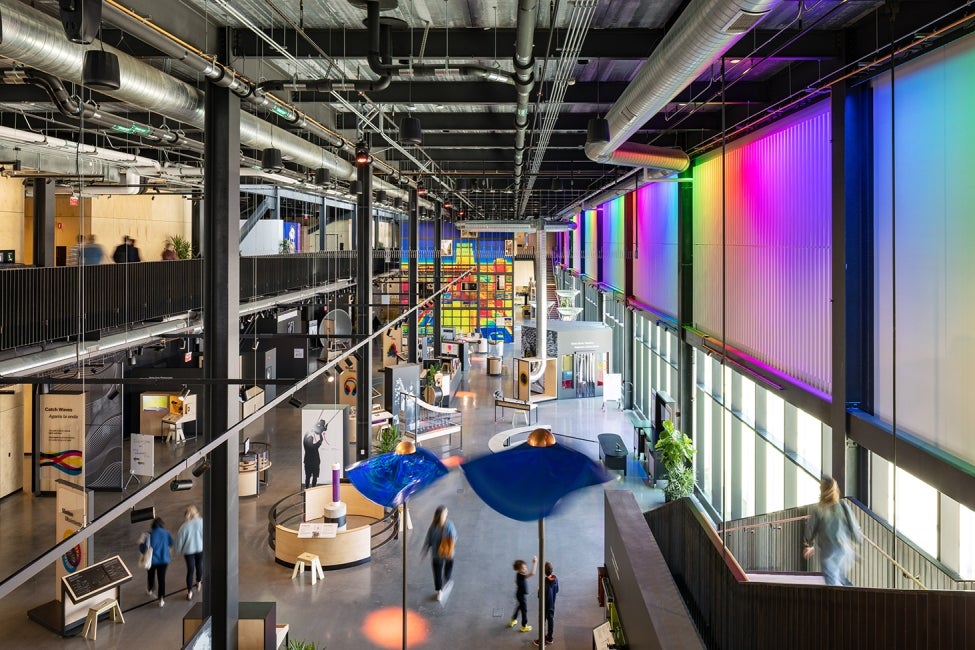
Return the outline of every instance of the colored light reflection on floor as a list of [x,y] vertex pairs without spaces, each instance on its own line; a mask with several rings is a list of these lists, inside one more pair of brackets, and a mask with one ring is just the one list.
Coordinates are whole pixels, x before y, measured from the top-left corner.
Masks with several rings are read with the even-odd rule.
[[[392,650],[402,648],[402,607],[385,607],[367,615],[363,624],[363,633],[367,639],[378,646]],[[412,610],[407,610],[407,646],[411,648],[416,647],[426,642],[429,637],[429,625],[426,619]]]
[[458,390],[453,394],[459,399],[476,398],[476,393],[469,391],[462,391]]
[[442,458],[441,461],[446,467],[451,468],[457,467],[461,465],[464,459],[461,456],[453,455]]

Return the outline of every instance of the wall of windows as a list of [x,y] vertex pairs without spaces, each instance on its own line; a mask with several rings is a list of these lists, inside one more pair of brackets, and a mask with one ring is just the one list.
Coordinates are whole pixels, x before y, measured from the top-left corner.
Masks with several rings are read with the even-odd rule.
[[676,334],[670,329],[657,325],[654,318],[646,313],[634,313],[634,377],[633,381],[634,401],[634,408],[647,417],[651,417],[654,394],[658,391],[663,391],[676,398],[678,385],[678,342]]

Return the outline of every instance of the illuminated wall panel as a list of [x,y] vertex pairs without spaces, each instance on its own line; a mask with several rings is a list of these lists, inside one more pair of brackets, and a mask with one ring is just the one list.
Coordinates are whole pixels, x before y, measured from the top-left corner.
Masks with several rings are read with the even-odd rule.
[[626,259],[627,244],[625,240],[626,196],[620,196],[614,200],[604,203],[597,208],[598,218],[598,226],[601,232],[601,242],[597,253],[601,260],[598,280],[618,290],[623,290],[625,280],[624,275]]
[[581,244],[582,248],[582,262],[581,273],[591,278],[597,278],[599,271],[598,219],[598,213],[596,209],[584,211],[581,218],[582,240]]
[[[975,164],[971,161],[975,143],[975,122],[971,113],[975,97],[975,38],[968,36],[896,69],[892,135],[890,75],[874,81],[875,355],[875,413],[891,422],[896,397],[898,426],[970,462],[975,462],[975,437],[970,433],[975,416],[975,400],[971,399],[970,380],[975,361],[975,289],[975,217]],[[897,392],[893,394],[895,372]]]
[[571,235],[571,245],[570,268],[581,273],[582,255],[581,251],[583,232],[583,221],[581,212],[573,216],[572,221],[576,226]]
[[[830,123],[828,105],[825,101],[729,145],[724,163],[727,176],[722,185],[722,154],[718,150],[695,161],[693,190],[694,318],[697,327],[764,362],[787,375],[824,392],[830,391],[831,358],[830,313],[830,238],[831,234]],[[726,233],[722,243],[722,192],[724,188]]]
[[678,213],[677,194],[678,184],[674,182],[655,182],[644,186],[637,191],[635,199],[635,233],[633,245],[633,296],[639,301],[664,314],[676,317],[678,306]]

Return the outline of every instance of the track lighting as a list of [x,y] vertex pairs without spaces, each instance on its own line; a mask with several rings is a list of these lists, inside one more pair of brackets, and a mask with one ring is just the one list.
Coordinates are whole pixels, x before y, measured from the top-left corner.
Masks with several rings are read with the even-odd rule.
[[295,408],[303,408],[304,402],[298,398],[293,396],[288,400],[288,404]]
[[176,491],[184,491],[192,489],[193,485],[193,479],[182,479],[174,478],[170,484],[170,490],[175,492]]
[[211,463],[209,457],[205,457],[198,462],[191,471],[192,475],[198,478],[211,469]]
[[143,508],[133,508],[130,513],[130,523],[134,524],[146,521],[152,521],[155,517],[155,511],[154,506]]
[[189,396],[190,392],[189,388],[184,384],[181,389],[177,396],[179,401],[184,401]]
[[117,385],[113,385],[109,391],[106,396],[108,400],[113,400],[117,398],[119,394],[119,389]]

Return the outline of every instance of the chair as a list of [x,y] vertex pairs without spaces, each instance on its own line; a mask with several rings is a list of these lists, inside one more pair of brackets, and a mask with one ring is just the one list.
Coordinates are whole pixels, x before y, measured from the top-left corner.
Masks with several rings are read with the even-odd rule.
[[304,572],[306,563],[310,565],[312,576],[312,585],[316,584],[318,579],[324,580],[324,572],[318,555],[306,552],[297,556],[295,565],[292,576],[292,580]]

